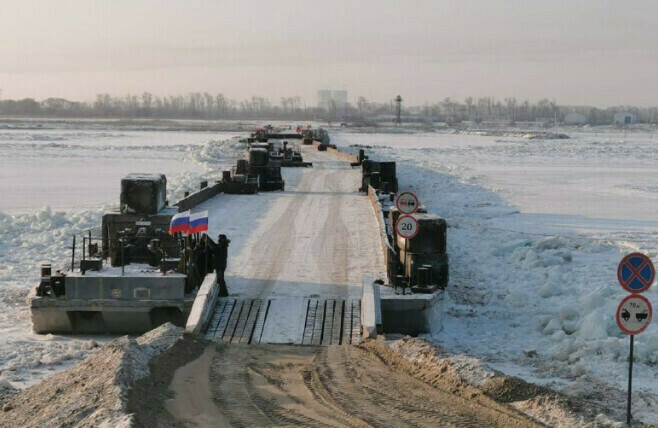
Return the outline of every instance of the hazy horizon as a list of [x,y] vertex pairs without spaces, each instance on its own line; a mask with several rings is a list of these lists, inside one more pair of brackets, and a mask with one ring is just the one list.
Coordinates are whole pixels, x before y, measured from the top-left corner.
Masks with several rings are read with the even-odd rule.
[[420,105],[449,97],[462,100],[465,96],[515,97],[520,100],[556,99],[560,104],[606,106],[624,105],[655,106],[655,73],[658,69],[658,39],[654,36],[658,18],[658,2],[635,1],[632,8],[618,2],[586,0],[578,2],[556,1],[548,5],[518,0],[469,2],[420,0],[411,2],[365,0],[354,4],[343,0],[319,4],[288,0],[276,2],[253,1],[248,4],[219,1],[174,2],[149,0],[104,2],[25,0],[2,0],[6,12],[0,16],[0,84],[3,98],[37,98],[59,97],[91,102],[98,93],[120,94],[149,92],[159,95],[206,91],[241,100],[258,94],[277,102],[280,97],[297,95],[314,105],[318,88],[347,89],[351,103],[359,96],[382,102],[401,93],[407,105]]

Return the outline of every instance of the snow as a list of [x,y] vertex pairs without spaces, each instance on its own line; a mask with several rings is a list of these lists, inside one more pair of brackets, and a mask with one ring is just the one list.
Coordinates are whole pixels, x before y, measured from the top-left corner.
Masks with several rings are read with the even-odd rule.
[[177,182],[170,179],[190,171],[200,162],[204,162],[222,152],[221,144],[205,145],[209,141],[221,142],[241,134],[238,133],[209,133],[114,131],[55,129],[40,130],[30,129],[9,130],[0,128],[0,193],[3,197],[0,201],[0,212],[13,214],[20,213],[29,213],[43,206],[49,206],[54,209],[94,208],[101,204],[118,202],[120,179],[129,173],[164,173],[167,177],[169,190],[177,190]]
[[[285,191],[263,192],[256,195],[220,195],[201,204],[197,209],[209,211],[209,235],[214,238],[221,233],[231,239],[226,277],[231,296],[243,298],[358,298],[361,292],[363,275],[368,272],[380,278],[385,272],[376,220],[369,200],[357,191],[360,186],[360,170],[350,168],[349,164],[311,146],[302,146],[304,160],[313,162],[313,168],[283,168],[282,173],[285,183]],[[358,222],[353,219],[369,218],[370,221]]]
[[[656,128],[635,128],[627,133],[613,128],[556,128],[555,132],[569,134],[569,140],[525,138],[530,132],[497,133],[497,135],[406,132],[369,134],[330,129],[332,142],[345,148],[356,143],[375,147],[366,151],[373,156],[397,160],[401,190],[414,190],[430,212],[447,218],[451,269],[443,331],[431,339],[466,361],[474,358],[489,367],[580,396],[601,396],[611,408],[622,407],[627,378],[628,337],[620,333],[614,320],[615,307],[626,293],[616,283],[616,266],[624,254],[638,250],[655,257],[658,252],[658,159]],[[49,122],[48,129],[26,126],[19,129],[0,129],[0,383],[25,387],[89,354],[89,337],[40,335],[30,333],[29,314],[24,300],[29,287],[37,282],[39,262],[52,261],[54,268],[68,264],[71,235],[99,225],[103,208],[118,205],[120,179],[129,172],[162,172],[168,176],[168,200],[177,200],[184,191],[198,188],[198,181],[218,177],[221,171],[243,154],[242,133],[140,131],[107,125],[101,128]],[[210,224],[212,233],[226,233],[232,241],[229,250],[236,258],[229,261],[228,275],[253,278],[262,269],[247,257],[250,248],[257,248],[273,221],[285,213],[288,184],[300,178],[303,169],[286,172],[286,193],[257,196],[227,195],[216,199],[218,216]],[[654,324],[635,338],[634,416],[641,421],[658,423],[658,327]],[[280,272],[281,298],[301,283],[310,291],[328,281],[316,266]],[[360,285],[357,275],[376,261],[351,253],[346,283]],[[361,231],[350,239],[348,246],[380,248],[376,231]],[[315,237],[306,227],[296,231],[294,255],[283,254],[297,260],[305,258],[303,242]],[[311,197],[305,209],[313,209],[308,227],[325,222],[326,215]],[[238,217],[231,217],[231,207],[245,204]],[[644,294],[656,304],[656,286]],[[242,224],[255,224],[253,230],[243,230]],[[351,211],[343,214],[340,223],[349,218]],[[271,210],[271,218],[263,216],[263,210]]]
[[[371,146],[372,157],[397,160],[400,190],[414,190],[429,212],[439,214],[448,220],[448,249],[451,265],[450,299],[442,331],[431,340],[452,352],[479,358],[491,368],[585,396],[597,395],[601,383],[620,392],[626,389],[629,338],[621,333],[614,320],[615,308],[626,294],[617,283],[616,268],[623,254],[639,250],[655,257],[657,250],[658,171],[655,167],[658,151],[655,129],[641,129],[626,133],[606,128],[575,132],[557,129],[571,137],[563,140],[435,133],[387,134],[332,133],[332,142],[354,151],[356,144]],[[645,422],[658,422],[658,375],[654,368],[658,360],[658,328],[654,325],[635,339],[634,417]],[[656,303],[656,286],[644,294]],[[615,399],[608,405],[621,409],[626,403]]]
[[[102,211],[119,205],[120,179],[129,173],[166,173],[168,182],[168,200],[173,201],[180,199],[185,191],[198,189],[198,181],[215,179],[243,153],[245,145],[239,142],[244,133],[134,131],[50,122],[45,130],[32,123],[19,129],[0,129],[0,273],[0,363],[0,382],[6,381],[18,388],[28,386],[56,371],[67,368],[91,352],[88,345],[89,336],[35,335],[31,331],[28,307],[25,301],[29,288],[37,284],[40,263],[51,262],[54,270],[69,267],[72,235],[100,226]],[[106,342],[113,337],[93,337],[97,342]]]

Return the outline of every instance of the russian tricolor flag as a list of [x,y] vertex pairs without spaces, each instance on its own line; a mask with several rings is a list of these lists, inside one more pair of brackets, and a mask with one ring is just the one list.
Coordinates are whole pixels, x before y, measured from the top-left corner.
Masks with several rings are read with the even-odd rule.
[[189,228],[190,214],[190,210],[183,212],[177,214],[172,217],[169,230],[169,234],[173,235],[174,234],[179,232],[184,233],[188,233]]
[[189,217],[189,228],[188,233],[192,234],[195,233],[199,233],[208,230],[208,210],[197,213],[191,214]]

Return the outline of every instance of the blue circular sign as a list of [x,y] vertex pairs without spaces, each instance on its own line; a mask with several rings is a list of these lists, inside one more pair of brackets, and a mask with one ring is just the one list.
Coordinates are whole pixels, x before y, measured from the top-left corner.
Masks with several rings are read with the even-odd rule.
[[633,293],[642,293],[651,287],[655,277],[655,268],[649,257],[641,253],[631,253],[624,257],[619,264],[617,274],[620,285],[627,291]]

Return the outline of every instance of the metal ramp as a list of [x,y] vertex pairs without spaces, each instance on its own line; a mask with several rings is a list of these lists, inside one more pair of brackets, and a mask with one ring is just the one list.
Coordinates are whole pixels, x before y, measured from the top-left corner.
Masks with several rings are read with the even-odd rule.
[[206,339],[217,342],[238,343],[271,343],[326,346],[354,344],[361,338],[361,301],[356,299],[238,299],[225,298],[218,301],[205,334]]

